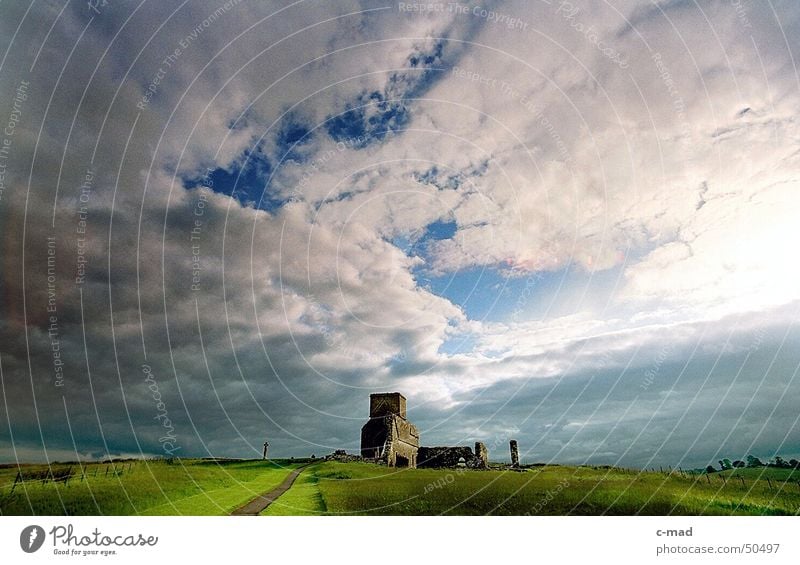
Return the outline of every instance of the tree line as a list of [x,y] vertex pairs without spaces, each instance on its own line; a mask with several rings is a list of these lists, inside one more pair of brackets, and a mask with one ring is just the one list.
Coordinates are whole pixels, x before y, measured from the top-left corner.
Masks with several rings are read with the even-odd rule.
[[769,467],[791,469],[800,469],[800,461],[794,458],[787,461],[782,456],[777,456],[765,463],[760,459],[752,455],[748,455],[744,460],[736,460],[732,461],[726,458],[718,461],[719,469],[710,464],[705,468],[706,473],[712,473],[729,470],[737,468],[746,468]]

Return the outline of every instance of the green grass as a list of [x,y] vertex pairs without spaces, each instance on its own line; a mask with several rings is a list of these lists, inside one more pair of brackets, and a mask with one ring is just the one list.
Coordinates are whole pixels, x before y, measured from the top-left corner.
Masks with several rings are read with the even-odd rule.
[[[675,474],[649,473],[604,468],[544,466],[522,472],[416,469],[393,469],[365,463],[346,463],[328,462],[306,469],[291,489],[264,513],[270,515],[302,514],[413,515],[527,515],[636,515],[775,515],[796,514],[800,508],[800,488],[796,482],[799,477],[781,469],[741,469],[745,481],[744,487],[734,473],[711,475],[709,483],[705,475],[687,477]],[[771,477],[772,487],[766,481],[767,475]]]
[[[124,469],[121,475],[105,474],[106,464],[85,464],[86,478],[80,481],[80,471],[76,468],[77,476],[69,481],[67,485],[49,482],[43,485],[39,481],[20,484],[10,493],[18,468],[0,468],[0,515],[224,515],[258,495],[279,485],[289,472],[298,466],[298,462],[288,462],[188,460],[176,459],[172,464],[162,461],[136,461],[116,464],[117,469]],[[46,469],[46,466],[23,466],[29,470]]]
[[[709,475],[700,474],[688,476],[595,467],[540,466],[520,472],[443,469],[394,469],[366,463],[319,462],[302,471],[292,488],[265,510],[264,515],[524,515],[528,514],[549,515],[783,515],[800,513],[800,472],[773,468],[738,469]],[[17,468],[0,468],[0,513],[6,515],[42,514],[63,515],[225,515],[260,494],[277,486],[300,462],[177,460],[172,464],[156,461],[125,462],[122,476],[105,475],[106,464],[86,465],[87,480],[72,479],[68,485],[36,482],[17,486],[13,494],[9,493]],[[27,466],[31,470],[45,467]]]
[[[793,481],[797,482],[800,478],[800,470],[794,469],[767,467],[757,467],[755,468],[738,468],[716,473],[718,475],[729,477],[736,477],[741,476],[746,480],[767,480],[767,478],[773,481]],[[710,476],[714,477],[715,473]]]
[[271,504],[261,515],[278,516],[292,515],[296,516],[319,515],[325,513],[327,509],[321,495],[318,484],[320,479],[313,471],[313,466],[300,474],[290,489]]

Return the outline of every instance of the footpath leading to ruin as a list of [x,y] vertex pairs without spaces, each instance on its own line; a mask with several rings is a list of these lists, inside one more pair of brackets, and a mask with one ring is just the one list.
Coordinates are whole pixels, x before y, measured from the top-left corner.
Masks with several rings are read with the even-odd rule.
[[255,498],[243,506],[233,511],[230,515],[249,516],[257,516],[279,497],[287,491],[293,484],[301,472],[314,463],[312,462],[301,466],[291,472],[282,483],[270,491],[264,493]]

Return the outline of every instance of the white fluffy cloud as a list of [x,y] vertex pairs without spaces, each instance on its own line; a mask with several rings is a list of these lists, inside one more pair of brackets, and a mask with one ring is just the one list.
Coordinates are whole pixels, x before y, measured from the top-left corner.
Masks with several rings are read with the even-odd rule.
[[[684,2],[547,3],[490,2],[484,8],[527,24],[513,30],[481,13],[417,14],[365,1],[278,7],[240,3],[225,11],[214,1],[180,8],[108,6],[98,15],[82,7],[65,10],[42,45],[59,10],[4,8],[2,99],[11,102],[21,79],[32,85],[14,137],[0,210],[4,231],[2,360],[11,427],[1,432],[27,449],[70,449],[62,431],[63,394],[81,452],[158,452],[160,428],[153,421],[153,400],[141,380],[141,363],[153,365],[186,453],[242,454],[257,448],[264,432],[282,437],[285,454],[353,446],[368,391],[403,388],[433,438],[462,428],[436,410],[458,410],[474,437],[517,428],[522,437],[553,433],[553,446],[572,442],[564,417],[589,423],[596,413],[584,391],[611,399],[616,385],[593,376],[649,366],[668,342],[670,383],[695,345],[709,351],[729,338],[718,326],[732,323],[739,341],[768,340],[779,357],[781,328],[790,334],[791,309],[799,297],[791,245],[797,239],[798,79],[792,62],[799,12],[786,4],[775,15],[760,5],[738,10],[722,0],[701,8]],[[475,317],[453,292],[475,268],[514,281],[538,281],[504,300],[521,304],[516,316]],[[46,238],[57,238],[57,317],[68,378],[65,388],[54,388],[48,328]],[[75,286],[80,186],[89,168],[95,173],[88,207],[86,283]],[[591,384],[554,395],[546,411],[553,428],[526,428],[525,407],[540,402],[538,386],[570,380]],[[241,177],[246,198],[231,198],[229,186],[185,188],[216,168]],[[593,435],[579,458],[604,453],[626,458]],[[455,223],[455,233],[433,239],[425,232],[435,222]],[[773,374],[765,363],[748,371],[748,383]],[[449,289],[434,289],[426,280],[450,276]],[[739,363],[743,346],[725,358]],[[254,181],[246,166],[261,167]]]

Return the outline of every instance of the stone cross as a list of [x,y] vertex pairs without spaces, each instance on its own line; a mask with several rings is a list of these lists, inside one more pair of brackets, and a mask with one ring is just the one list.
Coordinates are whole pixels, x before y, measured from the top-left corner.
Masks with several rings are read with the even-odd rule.
[[263,445],[263,459],[266,460],[267,458],[269,443],[268,441],[265,441]]

